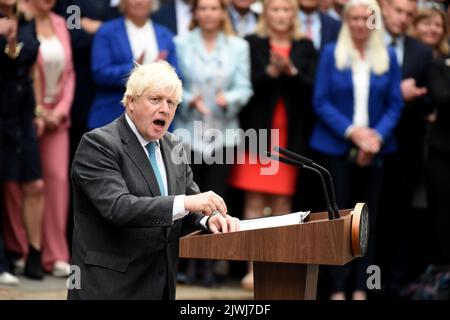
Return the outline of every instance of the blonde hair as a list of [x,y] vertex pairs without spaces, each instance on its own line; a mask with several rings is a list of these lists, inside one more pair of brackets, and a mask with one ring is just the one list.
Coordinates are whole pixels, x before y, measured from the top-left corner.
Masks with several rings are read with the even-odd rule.
[[[255,30],[258,35],[263,38],[267,38],[269,35],[269,29],[267,23],[266,17],[267,9],[269,5],[273,0],[262,0],[263,4],[263,11],[259,18],[257,25]],[[301,27],[300,22],[297,16],[297,13],[299,9],[297,0],[284,0],[291,5],[294,12],[294,20],[292,25],[291,34],[291,39],[295,40],[299,40],[305,37],[304,36],[301,31]]]
[[[124,15],[126,15],[126,6],[125,1],[127,0],[120,0],[119,3],[118,8],[120,13]],[[157,10],[159,5],[158,1],[152,0],[151,12],[153,12]],[[149,18],[150,20],[150,17]]]
[[175,103],[178,105],[181,101],[182,97],[182,84],[174,68],[170,64],[165,61],[158,61],[153,63],[144,65],[136,65],[132,71],[127,81],[125,93],[121,102],[126,107],[131,99],[140,97],[145,91],[149,90],[153,91],[166,90],[170,92],[170,94],[174,96]]
[[380,75],[386,72],[389,68],[389,64],[390,62],[387,48],[384,42],[383,35],[383,30],[381,26],[381,19],[380,8],[376,0],[350,0],[345,4],[343,11],[343,23],[339,33],[335,50],[335,59],[337,69],[342,70],[351,67],[358,57],[358,53],[355,47],[351,36],[349,27],[346,21],[346,16],[351,8],[355,6],[361,5],[365,6],[375,14],[374,19],[380,19],[374,21],[375,23],[374,27],[369,36],[366,46],[369,54],[368,56],[370,67],[375,74]]
[[442,34],[438,44],[433,48],[436,51],[441,55],[446,55],[450,53],[450,48],[447,37],[448,31],[448,27],[446,19],[446,13],[436,7],[430,7],[428,8],[424,8],[420,9],[414,18],[411,26],[410,35],[417,38],[416,28],[418,23],[425,19],[427,19],[437,15],[442,19],[443,27],[443,34]]
[[[224,13],[224,17],[220,27],[220,31],[221,31],[226,35],[234,35],[235,33],[228,13],[227,6],[227,2],[224,0],[218,0],[221,8],[222,9]],[[195,18],[195,11],[197,10],[200,0],[193,0],[191,9],[192,15],[191,21],[189,26],[189,30],[192,30],[199,26],[198,22]]]

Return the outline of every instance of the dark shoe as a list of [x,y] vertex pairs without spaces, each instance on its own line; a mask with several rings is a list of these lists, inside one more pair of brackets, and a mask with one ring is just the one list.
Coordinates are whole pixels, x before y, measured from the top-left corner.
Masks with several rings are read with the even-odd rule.
[[41,252],[37,250],[31,245],[29,247],[29,253],[26,261],[25,268],[25,276],[28,278],[36,280],[42,280],[44,276],[44,274],[41,263]]

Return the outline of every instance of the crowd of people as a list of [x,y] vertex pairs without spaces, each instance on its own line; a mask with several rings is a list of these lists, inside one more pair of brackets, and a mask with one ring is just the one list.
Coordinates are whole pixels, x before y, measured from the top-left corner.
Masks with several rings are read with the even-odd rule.
[[[190,158],[194,178],[201,190],[212,190],[241,211],[233,214],[243,219],[282,214],[300,210],[325,211],[316,177],[286,164],[280,164],[276,174],[264,175],[260,172],[266,165],[256,149],[227,133],[238,129],[270,132],[267,136],[258,136],[257,145],[280,146],[310,157],[330,170],[334,178],[337,204],[341,208],[351,208],[357,202],[367,202],[370,214],[370,239],[367,255],[344,266],[320,268],[319,296],[325,299],[368,299],[366,267],[376,263],[382,270],[382,296],[397,298],[443,298],[449,292],[450,264],[450,212],[446,203],[446,191],[450,183],[450,6],[444,1],[390,0],[185,0],[0,0],[0,284],[19,285],[18,273],[39,281],[46,274],[66,278],[70,273],[70,258],[73,223],[69,175],[71,163],[81,138],[86,132],[112,122],[124,112],[122,98],[127,78],[134,66],[164,60],[174,67],[183,84],[183,95],[170,130],[179,135]],[[219,285],[216,271],[224,262],[191,260],[181,263],[177,280],[190,283],[198,281],[209,287]],[[427,213],[421,226],[429,237],[425,252],[417,252],[413,245],[422,230],[414,227],[417,206]],[[423,288],[419,279],[448,283],[445,292]],[[245,289],[253,289],[253,268],[250,262],[240,282]],[[236,155],[230,163],[211,161],[229,154]],[[220,133],[223,140],[203,134],[208,128]],[[420,263],[413,257],[418,254],[425,257]],[[198,132],[199,122],[204,131]]]

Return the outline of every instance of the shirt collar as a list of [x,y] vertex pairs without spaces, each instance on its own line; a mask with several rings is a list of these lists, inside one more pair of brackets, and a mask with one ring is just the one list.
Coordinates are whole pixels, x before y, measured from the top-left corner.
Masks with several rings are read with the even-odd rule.
[[236,10],[234,6],[230,4],[229,6],[229,10],[230,14],[232,17],[234,21],[238,21],[241,19],[249,20],[247,19],[254,14],[252,12],[250,9],[245,15],[242,15]]
[[[130,118],[126,112],[125,115],[126,120],[132,131],[134,133],[142,147],[144,147],[145,148],[147,144],[148,144],[152,141],[147,141],[138,131],[134,123]],[[157,141],[154,141],[158,147],[160,146],[159,141],[160,140],[155,140]]]
[[126,18],[125,19],[125,23],[127,28],[130,29],[134,31],[146,30],[150,28],[151,28],[151,24],[150,19],[147,20],[145,24],[141,27],[140,27],[136,25],[130,20]]
[[320,16],[318,11],[315,11],[309,15],[304,12],[305,11],[299,10],[298,14],[300,19],[302,23],[302,24],[306,24],[306,21],[308,17],[311,18],[312,23],[314,24],[318,22],[320,22]]
[[[389,46],[392,42],[394,38],[388,31],[385,31],[384,34],[384,38],[385,44]],[[405,37],[404,35],[400,35],[400,36],[395,37],[397,46],[398,45],[403,45]]]

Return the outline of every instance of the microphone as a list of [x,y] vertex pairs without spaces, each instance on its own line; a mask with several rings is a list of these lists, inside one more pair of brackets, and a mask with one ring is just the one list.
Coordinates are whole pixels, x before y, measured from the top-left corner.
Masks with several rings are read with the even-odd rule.
[[334,216],[336,219],[340,217],[339,215],[339,211],[336,200],[334,186],[332,177],[329,171],[323,167],[317,164],[312,160],[291,151],[275,145],[274,149],[281,154],[289,157],[295,159],[300,162],[317,169],[327,175],[329,188],[330,188],[331,200],[333,207]]
[[319,175],[321,181],[324,194],[327,205],[327,208],[329,220],[331,220],[335,219],[334,213],[330,202],[328,191],[326,187],[325,181],[323,176],[321,172],[317,169],[303,163],[299,161],[293,159],[282,157],[275,155],[273,155],[269,152],[267,152],[267,156],[271,159],[274,160],[299,167],[305,169],[312,171]]

